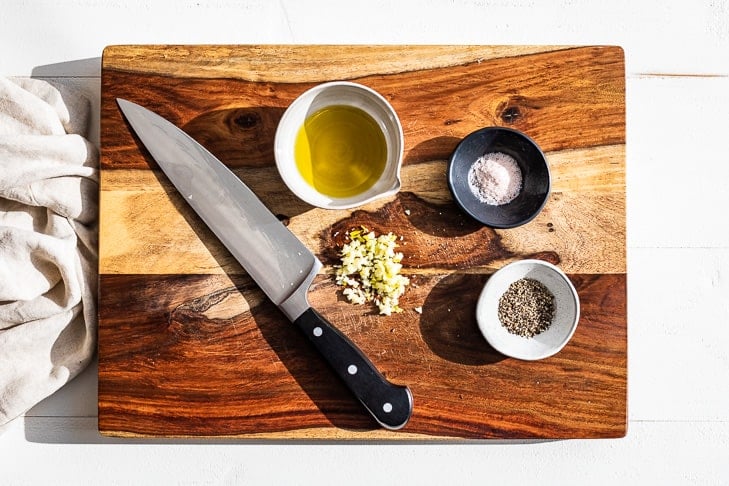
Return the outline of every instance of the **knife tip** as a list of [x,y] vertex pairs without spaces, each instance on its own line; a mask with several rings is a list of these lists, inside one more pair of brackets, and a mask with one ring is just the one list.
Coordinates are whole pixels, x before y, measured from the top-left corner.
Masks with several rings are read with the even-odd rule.
[[127,100],[122,98],[116,98],[116,101],[119,108],[126,117],[135,112],[139,112],[142,107],[133,102]]

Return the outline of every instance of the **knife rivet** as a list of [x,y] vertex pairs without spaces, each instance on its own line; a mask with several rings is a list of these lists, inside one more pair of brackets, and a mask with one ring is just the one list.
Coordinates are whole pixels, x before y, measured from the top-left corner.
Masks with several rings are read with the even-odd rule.
[[323,333],[323,332],[322,328],[317,326],[313,330],[313,335],[317,337],[320,337]]
[[350,375],[354,375],[356,374],[358,370],[356,365],[352,364],[351,366],[350,364],[347,370]]
[[393,407],[391,403],[387,402],[384,404],[383,405],[383,410],[385,413],[389,413],[392,411]]

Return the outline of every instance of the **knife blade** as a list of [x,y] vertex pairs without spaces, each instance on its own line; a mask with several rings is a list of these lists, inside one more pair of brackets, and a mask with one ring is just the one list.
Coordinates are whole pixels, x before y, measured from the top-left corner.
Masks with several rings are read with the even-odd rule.
[[413,403],[412,393],[408,387],[390,383],[352,341],[309,305],[307,294],[309,287],[322,265],[316,257],[294,234],[275,217],[255,194],[229,169],[204,147],[171,122],[150,110],[130,101],[117,98],[119,108],[134,132],[176,189],[275,305],[298,327],[366,409],[382,427],[393,430],[401,429],[408,421],[412,413]]

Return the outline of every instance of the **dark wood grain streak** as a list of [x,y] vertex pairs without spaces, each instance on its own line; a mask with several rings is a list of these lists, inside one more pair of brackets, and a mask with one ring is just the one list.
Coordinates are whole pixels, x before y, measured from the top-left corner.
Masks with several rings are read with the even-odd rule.
[[[403,252],[403,264],[405,268],[421,269],[464,269],[482,266],[498,260],[511,258],[518,256],[502,243],[500,235],[494,230],[479,224],[459,210],[455,203],[444,205],[429,203],[412,193],[402,192],[396,198],[375,211],[356,210],[348,217],[339,221],[325,230],[321,236],[324,262],[333,265],[339,263],[341,248],[348,242],[347,235],[349,231],[364,228],[378,235],[390,233],[395,227],[399,236],[397,252]],[[559,256],[554,252],[547,250],[520,257],[537,257],[554,264],[559,264]]]
[[[209,299],[207,292],[220,284],[220,276],[106,275],[102,277],[101,317],[106,324],[99,346],[116,351],[100,354],[99,418],[102,429],[130,434],[173,435],[239,435],[333,426],[363,432],[376,426],[300,335],[246,277],[237,278],[236,285]],[[391,380],[410,385],[417,406],[406,433],[473,438],[496,437],[505,438],[614,437],[623,435],[625,424],[626,331],[620,317],[625,311],[625,275],[570,275],[584,303],[580,325],[572,341],[561,353],[529,368],[528,376],[518,376],[523,363],[496,353],[478,333],[473,312],[479,291],[489,276],[470,274],[416,276],[417,284],[403,302],[406,312],[385,318],[374,316],[368,307],[339,306],[340,295],[330,277],[319,278],[309,295],[313,304],[364,350]],[[236,314],[231,297],[257,303],[250,309]],[[231,315],[225,318],[207,318],[204,314],[219,306]],[[423,306],[423,315],[411,310],[416,303]],[[160,296],[159,287],[169,290]]]
[[[353,79],[377,90],[390,101],[401,119],[405,136],[405,164],[448,158],[461,137],[482,126],[505,125],[527,132],[546,151],[624,143],[624,83],[622,50],[593,47],[557,51],[529,56],[474,62],[437,69],[371,75]],[[317,83],[252,83],[244,80],[193,78],[119,71],[108,65],[102,78],[102,137],[109,157],[101,157],[102,168],[146,168],[146,161],[137,157],[138,147],[128,131],[119,129],[124,123],[111,95],[142,103],[183,128],[230,167],[257,167],[274,165],[273,139],[279,118],[293,99]]]

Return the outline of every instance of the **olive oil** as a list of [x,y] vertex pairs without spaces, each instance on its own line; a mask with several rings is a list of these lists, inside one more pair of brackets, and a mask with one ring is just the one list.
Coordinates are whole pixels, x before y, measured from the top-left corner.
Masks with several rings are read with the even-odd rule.
[[371,188],[382,174],[385,168],[387,156],[387,147],[385,137],[377,122],[366,112],[356,107],[343,105],[335,105],[325,107],[315,112],[307,118],[297,134],[294,150],[294,154],[297,167],[305,181],[323,195],[336,198],[344,198],[354,196]]

